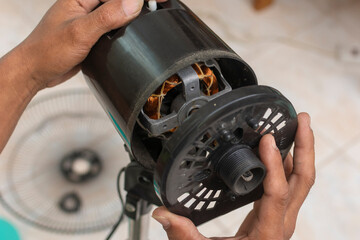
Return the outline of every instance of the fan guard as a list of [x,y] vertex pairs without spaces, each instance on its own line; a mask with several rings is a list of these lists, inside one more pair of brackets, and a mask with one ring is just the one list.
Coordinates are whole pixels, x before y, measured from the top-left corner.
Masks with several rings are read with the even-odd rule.
[[[7,209],[21,219],[33,225],[49,230],[64,233],[83,233],[92,232],[109,228],[117,221],[122,210],[116,191],[116,178],[118,171],[129,162],[120,160],[127,155],[123,147],[123,142],[106,116],[96,100],[88,89],[72,89],[41,97],[31,103],[22,116],[7,146],[1,155],[0,176],[0,201]],[[73,173],[79,174],[80,178],[74,178]],[[69,162],[75,166],[71,172]],[[69,156],[76,156],[68,162]],[[71,174],[73,179],[68,178]]]

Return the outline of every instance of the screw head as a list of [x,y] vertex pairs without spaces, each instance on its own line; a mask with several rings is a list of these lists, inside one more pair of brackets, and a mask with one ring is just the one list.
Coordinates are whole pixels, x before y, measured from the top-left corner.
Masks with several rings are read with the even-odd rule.
[[126,211],[127,211],[132,213],[136,211],[136,210],[135,206],[129,203],[128,202],[125,206]]

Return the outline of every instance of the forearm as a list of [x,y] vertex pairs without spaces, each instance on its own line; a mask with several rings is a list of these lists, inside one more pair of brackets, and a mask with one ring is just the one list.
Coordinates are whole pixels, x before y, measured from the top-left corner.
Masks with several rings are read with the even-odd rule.
[[[99,1],[57,0],[35,29],[26,40],[4,57],[0,59],[0,154],[3,149],[15,127],[20,117],[27,105],[35,94],[41,89],[54,86],[68,79],[79,71],[81,62],[85,59],[92,47],[103,34],[112,30],[120,27],[132,20],[139,14],[144,2],[143,0],[107,0],[99,7]],[[163,2],[167,0],[157,0]]]
[[21,115],[30,101],[38,90],[35,81],[32,80],[31,65],[27,57],[28,55],[24,53],[24,48],[20,45],[0,59],[0,153],[1,153],[12,133]]

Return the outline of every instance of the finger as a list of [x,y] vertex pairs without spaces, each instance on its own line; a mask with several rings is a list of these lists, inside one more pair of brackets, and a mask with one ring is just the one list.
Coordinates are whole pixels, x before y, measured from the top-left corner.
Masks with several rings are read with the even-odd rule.
[[75,0],[74,2],[84,9],[85,9],[87,13],[89,13],[102,2],[104,1],[96,0]]
[[202,235],[200,233],[192,222],[188,219],[174,214],[170,212],[164,207],[160,207],[155,209],[152,215],[153,218],[158,221],[162,225],[168,236],[169,240],[205,240],[206,238]]
[[289,192],[288,183],[287,183],[280,152],[277,147],[273,136],[269,134],[261,139],[259,146],[260,157],[264,164],[267,170],[267,173],[263,183],[264,189],[264,194],[263,196],[257,205],[256,209],[259,220],[264,228],[264,233],[269,234],[264,237],[275,237],[282,233]]
[[285,159],[284,162],[284,168],[287,181],[290,177],[292,173],[293,169],[293,158],[291,154],[289,153]]
[[314,141],[314,137],[313,132],[310,126],[310,116],[306,113],[302,113],[298,115],[298,127],[295,139],[294,156],[294,166],[292,175],[290,177],[289,182],[291,193],[291,199],[289,203],[289,209],[293,214],[297,214],[300,208],[314,183],[315,179],[315,160]]
[[[96,7],[100,4],[103,3],[110,1],[112,0],[75,0],[76,3],[83,8],[89,13],[90,12]],[[169,0],[167,0],[157,0],[157,2],[165,2]],[[147,1],[149,0],[145,0]]]
[[98,0],[59,0],[54,4],[60,6],[59,8],[64,10],[65,8],[66,10],[66,14],[68,14],[70,12],[77,12],[81,9],[81,13],[85,14],[89,13],[99,5],[99,4],[104,1]]
[[144,2],[143,0],[109,0],[92,12],[85,16],[77,19],[73,24],[75,28],[74,32],[81,32],[76,34],[82,34],[90,44],[94,44],[102,35],[112,30],[120,27],[124,25],[133,19],[139,14],[141,9]]
[[245,239],[246,236],[237,236],[235,237],[215,237],[209,238],[212,240],[238,240]]

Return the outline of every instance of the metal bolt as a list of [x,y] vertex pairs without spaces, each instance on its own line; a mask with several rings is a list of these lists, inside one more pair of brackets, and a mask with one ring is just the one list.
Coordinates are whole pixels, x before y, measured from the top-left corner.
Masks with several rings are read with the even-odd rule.
[[255,119],[251,119],[247,121],[247,123],[251,128],[255,130],[258,129],[259,125],[257,121]]
[[129,203],[128,202],[125,206],[126,211],[127,211],[132,213],[136,211],[136,210],[135,206]]
[[222,130],[224,131],[221,131],[222,136],[225,141],[230,141],[233,137],[231,133],[227,130]]

